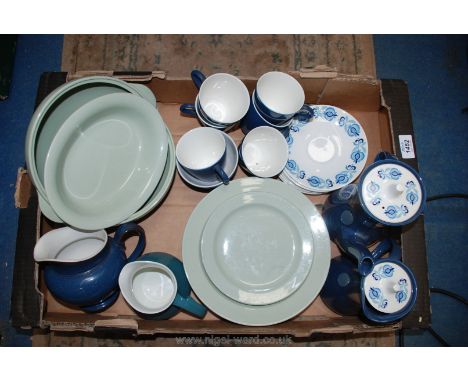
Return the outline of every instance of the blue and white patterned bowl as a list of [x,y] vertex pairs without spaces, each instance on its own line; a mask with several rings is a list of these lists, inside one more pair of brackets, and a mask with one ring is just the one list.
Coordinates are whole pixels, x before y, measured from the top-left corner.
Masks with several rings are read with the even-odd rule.
[[343,187],[355,180],[364,168],[368,155],[368,146],[366,134],[358,121],[351,115],[338,107],[326,105],[310,105],[314,112],[313,116],[309,119],[297,118],[293,119],[288,139],[289,157],[285,170],[290,180],[303,189],[318,193],[326,193]]

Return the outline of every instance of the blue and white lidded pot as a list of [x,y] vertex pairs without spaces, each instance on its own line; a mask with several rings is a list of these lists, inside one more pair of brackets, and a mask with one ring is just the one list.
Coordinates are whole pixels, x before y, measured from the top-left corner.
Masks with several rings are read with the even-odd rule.
[[374,162],[362,173],[358,188],[358,193],[361,205],[364,210],[371,218],[384,225],[389,226],[400,226],[408,224],[415,220],[422,212],[425,206],[426,192],[423,182],[419,174],[411,167],[405,163],[397,160],[393,155],[385,152],[380,152],[377,156]]

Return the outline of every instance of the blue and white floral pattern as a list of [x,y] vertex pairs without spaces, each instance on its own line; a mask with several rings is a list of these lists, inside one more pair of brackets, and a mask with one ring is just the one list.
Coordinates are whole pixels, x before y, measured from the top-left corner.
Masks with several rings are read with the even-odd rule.
[[327,107],[321,110],[319,109],[319,114],[320,112],[322,113],[317,115],[321,115],[328,121],[332,121],[338,115],[336,112],[335,108],[331,107]]
[[365,141],[361,138],[354,140],[354,146],[355,146],[351,154],[351,158],[355,164],[365,159],[366,155],[366,145]]
[[402,174],[398,169],[393,167],[389,167],[378,171],[378,176],[383,179],[387,179],[386,178],[394,180],[398,180],[402,175]]
[[406,192],[406,200],[412,205],[414,205],[419,199],[418,192],[415,183],[412,181],[408,181],[406,184],[407,191]]
[[303,127],[315,119],[329,122],[338,121],[338,125],[344,130],[349,137],[355,138],[353,142],[354,147],[349,155],[350,161],[345,165],[343,169],[332,177],[325,178],[315,175],[305,173],[299,166],[297,162],[291,159],[287,163],[285,170],[299,179],[305,179],[308,185],[314,189],[325,190],[336,189],[338,185],[345,185],[351,182],[358,172],[362,171],[363,164],[367,157],[367,139],[358,122],[340,109],[330,106],[325,105],[323,106],[312,106],[313,115],[309,120],[294,119],[290,127],[290,133],[287,139],[289,150],[289,154],[291,154],[293,144],[295,143],[294,134],[300,132]]
[[350,182],[352,178],[356,171],[356,166],[352,165],[347,165],[344,171],[341,172],[336,175],[335,178],[337,184],[342,184],[344,185]]
[[375,287],[371,287],[368,294],[370,299],[377,303],[380,308],[385,309],[388,304],[388,301],[384,296],[380,288]]
[[294,160],[288,160],[286,164],[286,169],[288,169],[292,174],[296,175],[299,179],[303,179],[305,176],[305,172],[300,170],[297,164]]
[[395,293],[395,299],[396,299],[398,303],[402,303],[407,300],[408,295],[407,284],[408,284],[406,279],[403,278],[399,280],[398,285],[400,289],[400,290]]
[[319,177],[315,176],[312,176],[308,178],[307,179],[308,182],[312,187],[322,189],[326,188],[329,188],[333,186],[333,182],[329,179],[323,179]]
[[375,195],[380,189],[380,185],[373,181],[370,181],[366,188],[370,196],[371,195]]
[[410,301],[411,297],[414,292],[410,277],[399,261],[379,261],[368,275],[364,277],[363,282],[364,293],[367,300],[375,309],[385,313],[393,313],[401,311]]
[[372,277],[377,281],[383,278],[388,278],[393,276],[394,271],[394,267],[388,264],[384,264],[383,266],[373,272],[372,273]]
[[394,205],[390,205],[385,209],[384,213],[391,219],[395,219],[407,214],[409,211],[408,207],[404,205],[398,206]]

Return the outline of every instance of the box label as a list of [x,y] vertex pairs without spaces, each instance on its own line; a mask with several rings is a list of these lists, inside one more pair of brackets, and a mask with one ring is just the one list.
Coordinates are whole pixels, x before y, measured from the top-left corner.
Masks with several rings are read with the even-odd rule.
[[399,135],[400,148],[402,157],[404,159],[410,159],[415,158],[415,154],[412,136],[410,135]]

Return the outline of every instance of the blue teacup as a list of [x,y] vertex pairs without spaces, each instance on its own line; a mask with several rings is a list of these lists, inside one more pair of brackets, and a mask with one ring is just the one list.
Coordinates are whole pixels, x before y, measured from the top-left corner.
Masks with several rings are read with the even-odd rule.
[[226,142],[222,132],[208,127],[199,127],[189,131],[182,136],[176,146],[176,156],[179,163],[185,170],[198,179],[206,181],[214,181],[219,178],[224,184],[229,184],[229,177],[224,170],[224,165],[226,154]]
[[274,125],[280,125],[288,123],[304,106],[305,98],[304,90],[297,80],[288,74],[281,72],[274,71],[263,74],[257,82],[253,100],[255,103],[258,111],[263,118]]
[[190,116],[197,117],[205,126],[214,127],[220,129],[226,129],[231,128],[239,122],[245,115],[249,107],[250,99],[248,91],[245,85],[236,77],[226,73],[217,73],[206,78],[204,74],[197,70],[192,70],[191,76],[195,86],[199,89],[199,93],[194,104],[184,104],[179,107],[181,112]]
[[182,310],[199,318],[203,318],[207,312],[207,308],[197,302],[190,296],[191,290],[189,282],[185,274],[182,262],[178,259],[170,254],[158,252],[146,254],[137,260],[128,264],[122,270],[119,277],[119,283],[123,297],[133,309],[146,318],[161,320],[170,318]]
[[256,107],[254,99],[255,97],[255,90],[252,95],[252,99],[250,103],[249,109],[246,115],[243,119],[240,124],[242,131],[245,134],[257,127],[262,126],[267,126],[272,127],[277,129],[287,138],[289,135],[289,128],[291,124],[291,120],[286,123],[280,125],[276,125],[266,120],[259,112]]

